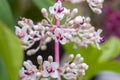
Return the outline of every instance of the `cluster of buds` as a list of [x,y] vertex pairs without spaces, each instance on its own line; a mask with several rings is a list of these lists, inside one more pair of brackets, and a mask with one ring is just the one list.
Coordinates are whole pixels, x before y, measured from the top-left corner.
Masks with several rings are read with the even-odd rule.
[[62,76],[66,79],[71,80],[76,80],[77,78],[82,76],[85,75],[85,69],[86,71],[88,67],[87,64],[83,63],[83,59],[80,55],[79,53],[77,56],[76,54],[76,57],[74,61],[73,60],[74,56],[72,55],[69,56],[69,61],[66,63],[65,63],[63,67],[59,67],[59,64],[57,62],[53,62],[53,57],[51,56],[48,57],[48,61],[43,61],[42,55],[41,57],[40,54],[37,58],[38,63],[39,65],[37,69],[37,65],[36,67],[30,60],[24,61],[23,65],[24,65],[20,71],[20,76],[19,80],[50,80],[52,78],[58,78],[58,73],[62,74],[60,75]]
[[93,12],[98,13],[96,14],[101,14],[102,12],[101,8],[102,10],[104,0],[64,0],[66,1],[70,1],[72,3],[78,3],[85,2],[86,1]]
[[62,70],[61,75],[66,79],[71,80],[75,80],[79,77],[81,77],[85,75],[85,71],[88,69],[88,65],[85,63],[83,63],[83,59],[85,58],[81,57],[82,56],[80,54],[77,54],[74,60],[74,56],[72,53],[69,57],[69,58],[68,62],[63,65],[63,67],[61,67],[61,72]]
[[[61,44],[65,44],[71,42],[73,42],[79,46],[84,47],[88,47],[86,46],[91,45],[95,43],[97,44],[98,49],[100,49],[99,44],[103,39],[104,38],[100,37],[100,33],[103,31],[100,29],[99,28],[96,32],[93,25],[90,24],[90,19],[89,17],[79,16],[74,16],[77,14],[78,10],[79,9],[75,8],[71,11],[68,9],[64,7],[62,7],[62,5],[61,1],[57,1],[53,6],[49,8],[49,15],[48,12],[44,7],[41,11],[43,15],[46,19],[44,19],[39,23],[35,25],[31,19],[22,18],[21,21],[18,21],[18,25],[21,27],[16,26],[16,34],[22,41],[24,45],[23,46],[24,49],[27,49],[34,45],[35,42],[38,41],[40,42],[38,47],[35,49],[31,49],[26,52],[28,53],[26,54],[31,55],[35,53],[40,49],[45,50],[46,48],[46,44],[52,40],[52,39],[56,41],[56,42],[60,42]],[[60,25],[55,25],[55,20],[57,20],[59,24]],[[94,0],[93,2],[95,2]]]

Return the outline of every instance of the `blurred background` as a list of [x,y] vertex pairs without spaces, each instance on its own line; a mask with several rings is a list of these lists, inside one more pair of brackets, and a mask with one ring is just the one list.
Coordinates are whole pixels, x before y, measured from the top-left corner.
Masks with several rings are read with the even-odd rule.
[[[99,27],[103,30],[102,35],[105,39],[105,42],[101,44],[101,50],[99,50],[95,47],[94,46],[90,46],[86,49],[82,48],[77,48],[75,51],[73,48],[73,43],[68,44],[60,47],[61,61],[65,61],[64,58],[66,54],[71,54],[71,53],[75,54],[79,53],[83,56],[85,60],[84,61],[89,65],[89,69],[86,71],[86,75],[78,80],[120,80],[120,0],[105,0],[104,4],[103,5],[103,13],[100,15],[98,15],[93,12],[92,12],[87,3],[79,4],[81,3],[73,4],[69,3],[71,2],[63,2],[63,5],[68,8],[72,9],[76,7],[80,10],[78,15],[91,17],[91,22],[94,27],[95,25],[96,31]],[[29,59],[33,61],[33,63],[37,65],[36,57],[39,55],[43,55],[45,60],[46,58],[47,60],[48,55],[53,55],[54,51],[54,45],[53,41],[48,44],[47,46],[48,46],[47,50],[43,51],[39,50],[38,53],[32,56],[28,56],[24,54],[27,51],[22,52],[19,41],[16,37],[14,31],[15,33],[15,25],[17,25],[17,21],[20,20],[20,17],[24,17],[33,20],[35,24],[39,22],[43,19],[43,17],[41,13],[41,8],[43,8],[43,7],[47,9],[55,3],[55,0],[0,0],[0,80],[16,80],[18,73],[19,68],[20,69],[23,60],[27,60]],[[13,76],[10,69],[12,68],[13,66],[14,71],[13,69],[14,74],[17,74]],[[37,47],[37,41],[36,43],[33,47]],[[3,76],[8,75],[5,77]],[[16,68],[18,69],[14,69],[14,68]]]

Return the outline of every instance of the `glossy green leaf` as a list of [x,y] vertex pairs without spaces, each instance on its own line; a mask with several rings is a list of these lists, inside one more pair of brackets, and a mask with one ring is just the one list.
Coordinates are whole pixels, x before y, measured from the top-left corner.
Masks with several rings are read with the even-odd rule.
[[0,20],[4,23],[11,29],[13,30],[14,28],[14,24],[13,17],[11,12],[10,7],[7,1],[8,0],[0,0]]
[[42,8],[50,9],[48,8],[53,5],[55,2],[55,0],[33,0],[33,2],[37,5],[35,6],[39,6],[38,7],[41,11],[41,7]]
[[102,53],[99,59],[99,62],[104,62],[114,58],[115,57],[119,55],[120,51],[120,40],[116,38],[111,38],[111,39],[107,41],[107,42],[102,45]]
[[8,80],[18,80],[18,76],[20,68],[22,64],[23,55],[21,43],[17,37],[7,28],[6,27],[4,24],[0,23],[0,58],[2,58],[2,60],[3,60],[6,67],[6,69],[8,73],[10,79]]

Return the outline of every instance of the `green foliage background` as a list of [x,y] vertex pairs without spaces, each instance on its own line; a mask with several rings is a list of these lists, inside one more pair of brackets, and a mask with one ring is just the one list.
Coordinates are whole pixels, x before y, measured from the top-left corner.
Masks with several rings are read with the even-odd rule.
[[[22,65],[23,57],[23,51],[21,47],[21,43],[14,33],[14,27],[19,19],[19,17],[25,17],[30,18],[35,22],[39,22],[43,17],[41,14],[40,9],[43,8],[43,7],[48,9],[49,7],[50,6],[54,4],[55,0],[0,0],[0,79],[3,80],[18,80],[18,76],[19,70]],[[103,44],[102,43],[101,48],[103,49],[99,50],[93,46],[89,46],[87,49],[79,48],[75,50],[73,48],[73,43],[68,44],[64,46],[65,49],[67,53],[72,53],[74,54],[79,53],[84,57],[85,61],[89,66],[89,68],[86,73],[86,75],[82,78],[80,79],[87,80],[88,80],[96,74],[103,71],[111,71],[120,73],[120,62],[112,59],[119,55],[120,51],[120,40],[116,38],[111,38]]]

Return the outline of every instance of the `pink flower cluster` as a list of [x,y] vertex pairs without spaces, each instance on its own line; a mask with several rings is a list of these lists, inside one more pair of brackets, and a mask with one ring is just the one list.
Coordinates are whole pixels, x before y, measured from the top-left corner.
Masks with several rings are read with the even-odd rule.
[[69,56],[69,58],[68,62],[63,65],[63,67],[59,67],[58,63],[57,62],[53,62],[53,57],[51,56],[48,57],[48,61],[43,61],[42,55],[41,57],[40,54],[37,58],[38,63],[39,65],[37,69],[37,65],[36,67],[30,60],[24,61],[23,65],[24,65],[20,71],[20,76],[19,80],[50,80],[52,78],[58,78],[58,73],[62,74],[60,75],[62,76],[66,79],[71,80],[76,80],[78,76],[79,77],[80,77],[84,75],[85,75],[85,70],[89,69],[88,68],[88,65],[85,63],[83,63],[83,59],[80,55],[79,53],[75,58],[73,62],[73,60],[74,56],[72,55]]
[[[35,53],[40,49],[44,50],[45,48],[46,50],[46,44],[52,40],[52,39],[61,43],[61,44],[65,44],[70,42],[74,42],[76,46],[77,45],[83,47],[87,47],[88,45],[97,44],[98,49],[100,49],[99,44],[102,38],[101,36],[100,38],[100,34],[102,31],[103,30],[99,29],[96,31],[95,32],[94,26],[92,26],[90,22],[90,18],[89,17],[79,16],[74,16],[77,14],[78,10],[79,9],[75,8],[71,11],[69,9],[62,7],[62,5],[61,1],[57,1],[53,6],[49,8],[49,13],[50,11],[49,15],[48,12],[44,7],[41,11],[43,15],[46,19],[43,19],[40,23],[36,24],[35,25],[31,19],[22,18],[18,23],[19,26],[16,26],[16,35],[20,38],[23,43],[23,48],[26,49],[27,49],[34,45],[35,42],[38,41],[40,42],[38,47],[35,49],[31,49],[26,52],[28,53],[26,54],[31,55]],[[56,18],[60,23],[60,25],[58,26],[53,23]],[[62,24],[63,20],[65,20],[64,23],[63,22]]]

